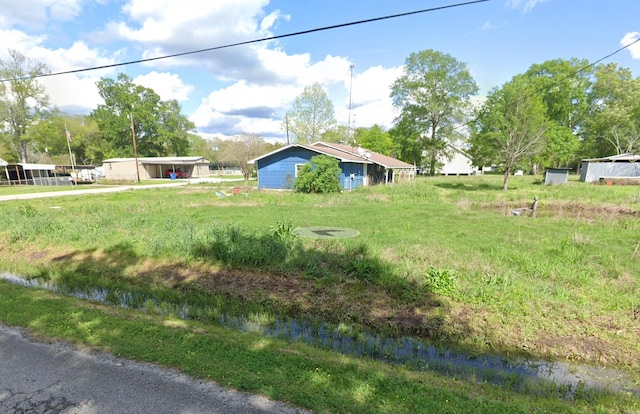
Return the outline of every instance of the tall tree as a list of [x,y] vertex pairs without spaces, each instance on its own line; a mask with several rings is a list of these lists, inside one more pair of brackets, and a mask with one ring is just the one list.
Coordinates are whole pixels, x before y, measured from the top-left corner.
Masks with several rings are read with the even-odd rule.
[[48,69],[44,63],[29,59],[18,51],[10,49],[8,61],[0,60],[0,114],[0,128],[6,129],[10,144],[17,153],[20,161],[26,163],[29,159],[29,149],[30,141],[27,133],[29,128],[40,119],[47,110],[49,105],[49,98],[43,86],[37,81],[36,77],[47,73]]
[[133,83],[133,80],[124,74],[120,74],[116,80],[109,78],[102,78],[97,84],[99,92],[105,103],[100,105],[91,113],[91,117],[96,121],[105,139],[111,144],[112,153],[107,156],[130,157],[134,155],[131,126],[132,118],[136,137],[138,154],[142,156],[152,156],[185,155],[189,148],[188,132],[195,127],[185,116],[181,114],[179,105],[174,101],[163,102],[153,90]]
[[218,162],[234,165],[240,167],[242,173],[245,180],[250,178],[255,165],[248,164],[248,161],[261,155],[265,154],[275,148],[270,144],[266,143],[263,138],[256,134],[248,134],[234,137],[233,139],[225,141],[221,141],[221,145],[219,149],[218,158]]
[[580,60],[573,58],[571,60],[555,59],[532,65],[524,75],[533,86],[547,107],[547,115],[550,121],[555,121],[558,125],[566,127],[575,133],[579,133],[588,117],[590,106],[589,92],[592,86],[592,71],[587,60]]
[[478,87],[464,63],[458,61],[450,55],[432,50],[425,50],[410,55],[405,62],[402,76],[397,79],[392,86],[391,96],[395,107],[401,110],[401,114],[396,120],[396,126],[403,123],[420,136],[419,146],[421,151],[426,151],[428,168],[431,175],[435,175],[437,162],[441,157],[448,155],[448,142],[456,142],[462,135],[456,128],[465,123],[471,107],[469,98],[477,92]]
[[591,104],[589,93],[592,87],[592,69],[587,60],[580,60],[573,58],[569,60],[558,59],[545,61],[541,64],[533,64],[524,75],[532,85],[546,106],[547,116],[550,122],[546,137],[547,144],[542,154],[534,159],[532,167],[535,172],[539,164],[555,167],[566,166],[573,162],[577,162],[579,158],[580,142],[580,136],[584,131]]
[[295,141],[302,144],[315,142],[321,138],[322,134],[331,129],[335,123],[335,114],[333,104],[319,83],[314,83],[313,85],[305,87],[301,95],[295,98],[294,102],[285,120],[285,127],[295,137]]
[[589,119],[586,124],[584,140],[586,157],[597,157],[630,152],[640,151],[640,79],[633,77],[631,71],[625,68],[620,68],[614,63],[598,66],[595,71],[595,81],[591,92],[593,104]]
[[480,109],[474,122],[475,130],[472,134],[470,141],[471,146],[469,153],[473,156],[475,165],[489,165],[493,163],[503,165],[505,170],[503,185],[503,190],[507,190],[509,177],[512,172],[519,163],[529,158],[537,156],[542,151],[545,132],[548,126],[545,104],[525,77],[521,75],[515,77],[500,88],[496,88],[489,93],[487,100]]

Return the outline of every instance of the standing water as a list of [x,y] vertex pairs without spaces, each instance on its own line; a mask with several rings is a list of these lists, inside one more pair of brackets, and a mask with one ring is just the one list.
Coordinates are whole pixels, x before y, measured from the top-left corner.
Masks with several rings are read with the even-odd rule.
[[523,389],[543,383],[549,384],[567,395],[572,395],[581,390],[603,390],[640,395],[640,389],[622,373],[613,369],[551,361],[506,358],[488,355],[473,355],[440,347],[412,338],[393,338],[370,334],[344,332],[349,331],[327,324],[289,318],[267,318],[267,322],[260,320],[265,318],[253,315],[232,315],[221,313],[216,309],[191,306],[185,303],[178,304],[161,302],[151,295],[97,288],[79,289],[43,282],[36,279],[27,279],[8,273],[0,273],[0,280],[23,286],[44,289],[57,293],[131,309],[177,315],[181,318],[212,322],[241,331],[255,331],[267,336],[305,343],[351,356],[371,358],[387,362],[401,364],[417,370],[428,370],[447,375],[465,378]]

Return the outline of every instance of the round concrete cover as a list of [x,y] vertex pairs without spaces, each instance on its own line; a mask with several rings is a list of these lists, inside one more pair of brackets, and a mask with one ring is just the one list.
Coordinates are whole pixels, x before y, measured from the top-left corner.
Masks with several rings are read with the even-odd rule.
[[355,237],[359,235],[359,232],[356,230],[346,228],[321,226],[319,227],[312,227],[298,228],[294,230],[294,233],[302,237],[327,239],[332,238],[344,238]]

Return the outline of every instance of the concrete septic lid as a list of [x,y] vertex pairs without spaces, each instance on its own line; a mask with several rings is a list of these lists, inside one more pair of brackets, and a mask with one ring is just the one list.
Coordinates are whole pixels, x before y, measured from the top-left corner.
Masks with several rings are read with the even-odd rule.
[[298,228],[294,230],[294,233],[301,237],[314,238],[328,239],[333,238],[344,238],[355,237],[359,235],[359,231],[351,229],[346,228],[334,227],[321,226],[317,227],[312,227]]

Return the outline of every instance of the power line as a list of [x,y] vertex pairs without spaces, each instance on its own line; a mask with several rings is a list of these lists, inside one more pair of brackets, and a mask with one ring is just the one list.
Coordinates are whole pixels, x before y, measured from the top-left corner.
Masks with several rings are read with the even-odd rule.
[[285,38],[303,35],[312,33],[368,23],[413,15],[469,5],[479,3],[487,2],[492,0],[474,0],[466,2],[459,3],[402,13],[349,22],[327,26],[274,36],[245,41],[208,48],[162,56],[112,64],[58,72],[10,79],[0,79],[0,83],[10,81],[16,81],[69,74],[116,67],[178,57],[246,45]]
[[[639,42],[640,42],[640,37],[632,42],[619,48],[613,52],[595,61],[577,69],[573,73],[554,80],[554,84],[547,87],[547,91],[551,91],[555,86],[568,79],[575,76],[584,71],[607,59],[616,54],[626,49]],[[455,131],[468,126],[475,121],[475,118],[464,123],[460,124],[452,129]],[[517,101],[519,102],[524,97],[519,97]]]

